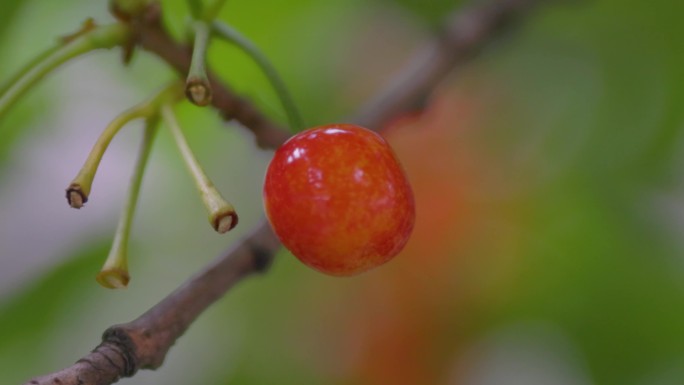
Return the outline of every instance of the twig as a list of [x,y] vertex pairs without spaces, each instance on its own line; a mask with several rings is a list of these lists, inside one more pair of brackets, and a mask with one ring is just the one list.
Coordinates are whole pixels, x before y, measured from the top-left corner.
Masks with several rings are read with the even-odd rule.
[[226,293],[233,285],[252,273],[265,271],[269,266],[275,253],[280,245],[267,223],[263,224],[251,235],[234,248],[187,282],[137,319],[128,323],[114,326],[105,331],[102,343],[72,366],[58,372],[31,380],[26,385],[109,385],[121,378],[133,376],[139,369],[156,369],[161,365],[169,349],[174,343],[206,308]]
[[[197,317],[236,283],[252,273],[263,271],[269,266],[280,244],[265,222],[253,234],[137,319],[129,323],[112,327],[104,333],[102,344],[75,364],[59,372],[34,379],[25,385],[108,385],[123,377],[133,376],[139,369],[155,369],[161,365],[169,349]],[[515,16],[532,9],[533,0],[500,0],[489,4],[471,8],[452,18],[443,35],[427,49],[429,56],[424,54],[414,61],[414,66],[382,93],[358,115],[358,121],[375,128],[414,105],[449,72],[449,67],[458,64],[496,36],[500,29]],[[215,93],[214,106],[224,112],[228,112],[253,130],[262,146],[276,148],[288,135],[255,111],[252,106],[237,98],[223,85],[212,80],[212,86]],[[156,53],[181,72],[186,71],[190,60],[189,51],[173,42],[160,26],[154,25],[140,28],[141,45]],[[447,49],[449,53],[439,54],[438,50]],[[431,63],[425,58],[433,58],[438,63]]]
[[439,81],[452,72],[455,67],[467,61],[481,49],[496,38],[504,30],[511,27],[516,19],[527,14],[537,5],[550,0],[499,0],[476,6],[453,14],[447,22],[442,34],[436,39],[423,47],[412,59],[405,69],[401,72],[379,93],[369,102],[365,104],[352,120],[363,126],[376,130],[380,129],[393,118],[404,112],[420,108],[434,87]]

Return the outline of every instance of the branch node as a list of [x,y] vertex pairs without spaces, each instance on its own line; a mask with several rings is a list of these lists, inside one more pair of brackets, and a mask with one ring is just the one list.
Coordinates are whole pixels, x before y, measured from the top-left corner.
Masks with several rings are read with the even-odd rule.
[[272,264],[274,257],[274,252],[270,249],[264,246],[259,243],[253,242],[249,242],[248,246],[251,253],[253,257],[254,268],[257,273],[263,273],[267,272],[270,268]]
[[95,350],[101,351],[101,349],[108,348],[116,352],[122,358],[124,366],[121,371],[121,375],[124,377],[131,377],[136,373],[139,367],[139,360],[136,353],[136,346],[133,340],[127,331],[123,329],[120,326],[116,325],[109,328],[103,333],[102,342]]

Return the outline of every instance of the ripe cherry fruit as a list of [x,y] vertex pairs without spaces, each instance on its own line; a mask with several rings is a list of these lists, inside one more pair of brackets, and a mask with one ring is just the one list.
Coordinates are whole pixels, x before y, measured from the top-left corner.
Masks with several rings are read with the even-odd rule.
[[337,276],[347,276],[357,274],[387,262],[400,252],[406,243],[413,228],[415,217],[415,208],[412,190],[404,172],[388,143],[379,135],[367,129],[352,124],[333,124],[309,129],[292,137],[277,150],[267,170],[263,192],[265,209],[270,223],[281,242],[303,263],[324,273]]

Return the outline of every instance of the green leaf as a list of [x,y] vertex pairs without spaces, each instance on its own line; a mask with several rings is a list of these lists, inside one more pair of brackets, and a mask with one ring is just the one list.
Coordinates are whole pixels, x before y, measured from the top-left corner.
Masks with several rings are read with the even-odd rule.
[[[64,326],[61,321],[74,309],[80,310],[78,304],[88,290],[101,290],[94,282],[94,278],[107,252],[108,242],[85,245],[71,258],[31,282],[0,304],[0,329],[2,333],[0,340],[0,383],[6,384],[19,383],[54,368],[45,366],[50,357],[64,347],[59,347],[54,340],[59,338],[59,328]],[[94,339],[93,346],[98,342]]]

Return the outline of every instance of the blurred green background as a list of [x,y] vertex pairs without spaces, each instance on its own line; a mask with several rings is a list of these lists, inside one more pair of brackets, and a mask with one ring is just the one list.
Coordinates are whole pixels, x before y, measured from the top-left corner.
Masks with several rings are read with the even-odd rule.
[[[120,384],[466,384],[659,385],[684,383],[684,22],[684,3],[677,0],[646,1],[559,1],[531,14],[521,27],[492,43],[439,87],[424,115],[407,117],[386,130],[414,185],[418,208],[416,231],[405,252],[386,266],[350,279],[326,277],[307,268],[283,251],[268,274],[244,281],[205,313],[177,343],[158,372],[142,371]],[[122,67],[117,50],[90,54],[63,67],[30,92],[0,123],[0,384],[16,384],[71,364],[95,346],[106,327],[138,316],[262,221],[261,182],[270,154],[255,148],[250,133],[221,121],[215,112],[184,104],[177,109],[192,147],[219,189],[236,204],[242,221],[235,231],[220,237],[207,225],[204,210],[167,132],[160,133],[144,183],[129,252],[132,281],[128,289],[113,292],[99,287],[93,278],[104,261],[118,218],[141,131],[135,123],[121,132],[105,156],[86,208],[77,211],[67,207],[63,194],[103,127],[119,112],[144,99],[175,75],[161,62],[139,51],[130,67]],[[228,2],[221,16],[258,44],[280,70],[310,126],[335,121],[349,115],[373,95],[439,27],[441,21],[461,2],[442,0],[259,0]],[[92,15],[99,22],[110,21],[105,2],[78,0],[2,0],[0,8],[0,82],[6,81],[26,62]],[[236,49],[218,41],[210,46],[210,64],[234,87],[274,119],[286,121],[274,93],[256,66]],[[167,22],[177,36],[184,36],[188,13],[182,0],[163,1]]]

